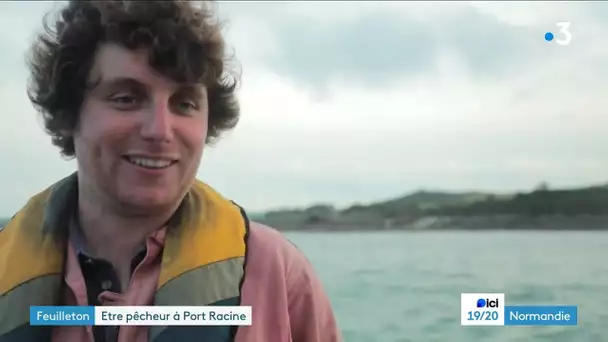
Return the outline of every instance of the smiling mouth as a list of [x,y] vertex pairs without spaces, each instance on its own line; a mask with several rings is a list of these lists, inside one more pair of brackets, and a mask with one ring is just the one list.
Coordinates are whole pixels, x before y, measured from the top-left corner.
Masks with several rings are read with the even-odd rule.
[[129,156],[124,156],[123,159],[134,165],[145,168],[152,169],[164,169],[176,163],[178,161],[174,160],[160,159],[141,157]]

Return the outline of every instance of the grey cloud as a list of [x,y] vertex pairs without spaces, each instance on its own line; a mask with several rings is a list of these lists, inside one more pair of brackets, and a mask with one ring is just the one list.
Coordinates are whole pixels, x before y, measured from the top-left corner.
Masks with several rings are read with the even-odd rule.
[[371,85],[386,84],[398,77],[427,72],[434,67],[434,59],[437,53],[437,42],[432,33],[423,23],[412,21],[404,25],[401,19],[396,16],[373,13],[345,26],[319,25],[313,21],[302,18],[283,23],[276,31],[280,46],[284,47],[282,53],[274,59],[268,61],[277,71],[294,77],[307,84],[325,84],[336,76],[357,81],[361,80]]
[[585,12],[589,15],[590,19],[594,20],[599,23],[608,26],[608,2],[594,2],[592,6],[587,6]]
[[436,28],[440,43],[450,46],[453,51],[463,57],[463,61],[475,76],[482,77],[500,78],[522,70],[528,64],[538,62],[540,49],[544,46],[543,37],[543,32],[531,27],[513,26],[501,22],[495,17],[487,14],[483,14],[473,8],[468,8],[457,15],[435,23],[429,24]]
[[[542,32],[530,27],[515,27],[500,21],[490,14],[485,14],[466,4],[454,11],[446,11],[446,14],[433,20],[419,21],[400,12],[393,13],[389,10],[370,11],[352,20],[339,20],[329,24],[325,20],[317,21],[309,16],[280,16],[279,6],[249,5],[245,7],[225,7],[226,11],[237,13],[233,20],[238,20],[239,16],[262,18],[274,34],[282,51],[260,63],[277,72],[313,89],[325,86],[331,81],[337,78],[364,83],[368,86],[386,86],[409,77],[423,76],[435,70],[437,58],[448,49],[460,56],[468,68],[477,76],[498,79],[518,71],[532,61],[537,60],[543,44]],[[343,6],[356,6],[349,2]],[[334,6],[332,10],[339,10],[340,6]]]

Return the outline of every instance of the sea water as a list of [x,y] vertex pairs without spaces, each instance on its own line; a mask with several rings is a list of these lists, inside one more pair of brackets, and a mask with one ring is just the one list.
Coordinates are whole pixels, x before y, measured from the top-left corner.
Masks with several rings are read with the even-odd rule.
[[[563,342],[608,342],[608,232],[518,231],[442,231],[436,232],[307,233],[286,233],[287,237],[303,250],[316,269],[329,295],[346,342],[423,342],[427,341],[456,342],[484,341],[503,342],[529,342],[540,341]],[[460,327],[460,296],[461,292],[494,292],[505,293],[507,305],[578,305],[578,325],[573,327]]]

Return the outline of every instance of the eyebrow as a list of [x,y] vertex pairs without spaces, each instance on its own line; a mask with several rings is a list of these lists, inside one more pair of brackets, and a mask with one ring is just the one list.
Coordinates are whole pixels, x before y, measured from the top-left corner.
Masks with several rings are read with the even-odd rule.
[[202,90],[204,89],[202,85],[195,84],[195,85],[191,84],[188,84],[184,85],[180,85],[178,88],[177,93],[185,93],[190,96],[193,96],[200,100],[206,98],[206,91]]
[[112,86],[129,86],[146,87],[146,85],[139,81],[133,78],[127,77],[117,77],[103,80],[103,77],[99,77],[91,87],[92,90],[101,86],[105,87]]

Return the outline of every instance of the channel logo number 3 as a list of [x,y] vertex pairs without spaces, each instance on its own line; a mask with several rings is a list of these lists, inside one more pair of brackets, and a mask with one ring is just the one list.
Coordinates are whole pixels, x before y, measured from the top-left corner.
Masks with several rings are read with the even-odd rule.
[[559,31],[559,35],[558,39],[555,40],[556,43],[560,45],[569,45],[572,39],[572,35],[570,31],[570,22],[559,22],[555,24],[560,28]]

